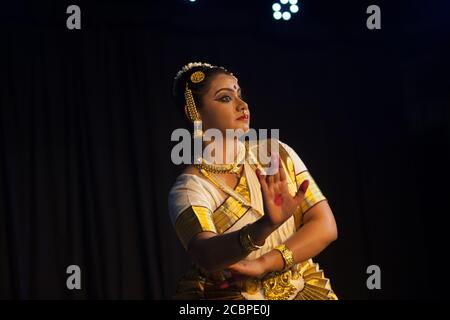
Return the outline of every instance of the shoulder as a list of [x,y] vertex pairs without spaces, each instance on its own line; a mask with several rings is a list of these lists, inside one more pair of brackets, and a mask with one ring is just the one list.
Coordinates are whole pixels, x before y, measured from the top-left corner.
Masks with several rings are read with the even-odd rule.
[[175,198],[179,198],[188,195],[192,193],[201,192],[202,188],[201,178],[199,173],[197,172],[195,167],[190,168],[186,168],[180,175],[178,175],[169,192],[169,201]]
[[260,151],[264,154],[266,150],[270,154],[274,149],[272,148],[278,148],[274,152],[279,153],[281,158],[284,162],[291,161],[296,175],[304,171],[307,171],[307,168],[297,152],[289,145],[286,143],[277,139],[260,139],[257,144],[249,145],[249,147],[253,154],[257,154],[258,161],[261,156]]
[[189,165],[183,170],[182,174],[190,174],[195,175],[200,177],[201,175],[201,174],[197,168],[193,165]]
[[287,144],[283,142],[278,140],[279,143],[281,147],[287,154],[293,163],[295,171],[295,174],[298,174],[304,171],[307,171],[307,168],[303,161],[295,150]]
[[209,210],[212,210],[212,204],[210,200],[209,191],[204,183],[204,179],[197,174],[191,169],[184,171],[178,176],[169,191],[168,196],[168,208],[170,217],[173,223],[175,223],[177,217],[188,208],[194,206],[204,207]]

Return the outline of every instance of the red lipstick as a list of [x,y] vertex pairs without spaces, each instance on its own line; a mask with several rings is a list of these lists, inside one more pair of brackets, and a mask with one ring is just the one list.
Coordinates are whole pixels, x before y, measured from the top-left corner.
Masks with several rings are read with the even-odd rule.
[[249,117],[248,114],[245,114],[240,117],[235,120],[243,120],[248,121]]

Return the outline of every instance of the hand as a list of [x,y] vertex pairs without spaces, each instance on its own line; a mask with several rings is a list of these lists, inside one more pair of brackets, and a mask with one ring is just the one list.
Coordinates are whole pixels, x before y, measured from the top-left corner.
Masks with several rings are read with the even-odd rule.
[[244,279],[248,277],[259,277],[263,276],[266,272],[265,266],[262,259],[258,258],[253,260],[242,260],[228,267],[227,270],[231,272],[233,280],[240,280]]
[[258,168],[256,171],[261,187],[265,208],[265,214],[263,218],[267,220],[271,226],[278,227],[290,218],[300,204],[309,185],[309,181],[305,180],[301,185],[295,196],[291,196],[288,189],[286,175],[281,163],[281,159],[277,156],[272,156],[272,160],[279,166],[276,174],[272,175],[263,176]]

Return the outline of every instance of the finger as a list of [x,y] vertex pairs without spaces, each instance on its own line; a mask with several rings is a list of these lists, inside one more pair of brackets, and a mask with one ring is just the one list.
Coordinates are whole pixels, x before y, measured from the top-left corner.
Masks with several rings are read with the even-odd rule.
[[307,180],[304,180],[300,186],[301,190],[302,188],[303,193],[307,193],[306,192],[309,186],[309,180],[305,179]]
[[255,172],[257,176],[260,183],[261,187],[264,193],[265,192],[266,192],[268,188],[265,178],[266,177],[262,175],[260,170],[258,167]]
[[275,184],[273,188],[274,192],[275,195],[279,195],[282,196],[282,194],[281,189],[280,189],[278,184]]
[[275,174],[274,177],[274,183],[277,184],[279,183],[280,179],[279,172]]
[[289,192],[289,189],[286,181],[280,181],[279,185],[278,183],[279,193],[280,193],[284,195],[285,196],[291,196]]
[[300,203],[302,201],[307,190],[309,185],[309,180],[304,180],[300,186],[294,198],[296,201]]
[[279,161],[279,167],[280,177],[280,181],[286,181],[286,174],[282,165],[281,158]]
[[276,183],[276,184],[280,181],[280,177],[279,162],[279,156],[277,155],[275,156],[274,157],[274,163],[276,166],[276,173],[274,175],[274,183]]
[[273,187],[274,177],[273,175],[267,175],[266,177],[266,181],[269,188],[272,188]]
[[[275,181],[274,182],[274,183],[272,187],[273,192],[276,194],[282,193],[281,192],[280,183]],[[275,180],[275,177],[274,178]]]

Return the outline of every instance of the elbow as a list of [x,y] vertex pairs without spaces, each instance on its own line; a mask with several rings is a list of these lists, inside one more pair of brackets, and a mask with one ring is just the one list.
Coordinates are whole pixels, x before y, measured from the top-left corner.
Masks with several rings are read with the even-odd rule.
[[336,223],[332,223],[327,229],[328,229],[326,233],[326,240],[328,244],[330,244],[338,239],[338,232],[337,228]]
[[213,272],[218,270],[219,269],[215,262],[215,258],[211,257],[211,253],[206,250],[199,242],[200,241],[192,241],[188,248],[188,252],[191,257],[195,262],[197,265],[199,267],[205,271],[209,272]]
[[338,238],[338,232],[337,227],[334,227],[332,231],[330,233],[330,241],[331,239],[330,243],[336,241]]

